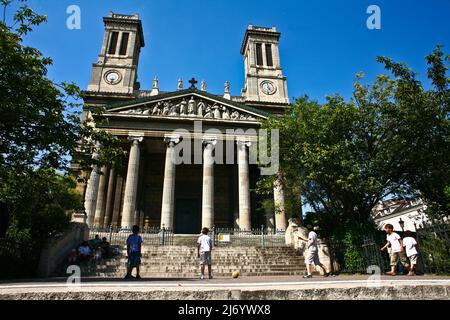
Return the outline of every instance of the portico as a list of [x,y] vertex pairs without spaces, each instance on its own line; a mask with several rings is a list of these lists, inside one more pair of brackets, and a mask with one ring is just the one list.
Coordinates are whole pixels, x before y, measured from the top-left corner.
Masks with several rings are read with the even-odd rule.
[[[87,212],[89,222],[93,212],[95,218],[90,226],[105,227],[110,225],[128,228],[135,224],[145,227],[156,226],[167,228],[179,233],[198,233],[202,226],[210,227],[218,226],[231,228],[235,226],[234,218],[237,213],[237,226],[248,231],[252,227],[251,218],[253,213],[256,227],[260,225],[261,220],[253,209],[257,203],[255,195],[251,198],[250,185],[254,185],[259,173],[256,165],[250,165],[248,161],[248,146],[241,141],[235,141],[234,153],[238,162],[234,164],[217,164],[213,157],[215,144],[219,143],[209,137],[201,140],[202,163],[176,164],[175,151],[183,137],[166,136],[162,137],[148,137],[143,131],[141,136],[133,135],[124,138],[124,145],[129,144],[129,160],[123,172],[110,171],[110,176],[106,177],[104,173],[107,169],[93,175],[99,175],[95,211]],[[108,179],[125,180],[124,184],[99,183]],[[106,210],[107,202],[113,202],[115,209]],[[196,155],[192,155],[193,161]]]

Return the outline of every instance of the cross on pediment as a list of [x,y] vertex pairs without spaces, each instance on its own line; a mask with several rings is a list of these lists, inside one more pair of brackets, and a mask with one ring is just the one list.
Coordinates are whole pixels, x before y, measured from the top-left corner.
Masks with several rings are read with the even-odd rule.
[[194,78],[192,78],[192,79],[188,81],[191,85],[190,89],[191,88],[192,89],[196,89],[196,84],[199,82]]

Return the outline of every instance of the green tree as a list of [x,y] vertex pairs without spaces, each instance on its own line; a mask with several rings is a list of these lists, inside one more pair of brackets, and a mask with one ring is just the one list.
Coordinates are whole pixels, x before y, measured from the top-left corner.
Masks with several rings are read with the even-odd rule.
[[[0,200],[9,213],[9,227],[6,235],[11,239],[27,241],[36,246],[36,255],[45,240],[64,229],[68,223],[67,210],[81,207],[81,198],[73,189],[73,178],[68,175],[69,163],[72,155],[76,154],[83,169],[95,163],[101,165],[119,166],[125,154],[120,147],[118,138],[96,129],[87,122],[81,120],[79,87],[72,83],[53,83],[47,76],[47,71],[52,63],[51,59],[42,55],[39,50],[22,44],[24,37],[36,26],[46,21],[46,17],[38,14],[23,3],[7,22],[7,12],[13,0],[0,0],[4,14],[0,26]],[[101,114],[104,109],[96,108],[92,113]],[[91,155],[98,151],[99,157],[93,160]]]
[[[388,196],[420,196],[443,212],[441,208],[448,208],[448,203],[449,169],[449,97],[447,71],[441,48],[437,48],[427,59],[429,65],[428,75],[433,87],[427,91],[406,66],[385,58],[378,58],[394,76],[380,75],[373,84],[362,84],[363,74],[357,74],[354,86],[354,96],[348,101],[339,95],[328,97],[326,103],[321,105],[305,96],[297,100],[283,117],[272,117],[264,125],[267,129],[280,129],[280,163],[287,185],[297,185],[305,202],[313,208],[323,236],[333,236],[343,240],[348,229],[359,230],[361,234],[373,229],[370,217],[372,208],[381,200]],[[260,192],[267,191],[273,178],[264,178],[259,184]]]
[[406,155],[401,163],[410,191],[416,193],[426,201],[429,208],[428,212],[435,217],[448,215],[450,207],[450,196],[448,191],[450,187],[450,149],[449,145],[450,133],[450,79],[447,75],[450,57],[445,55],[441,46],[437,46],[433,52],[425,58],[428,64],[427,75],[431,82],[431,88],[427,91],[424,84],[417,80],[415,73],[403,64],[397,63],[386,57],[377,58],[395,77],[395,90],[393,97],[395,107],[392,117],[397,125],[397,131],[394,137],[397,152],[402,155]]

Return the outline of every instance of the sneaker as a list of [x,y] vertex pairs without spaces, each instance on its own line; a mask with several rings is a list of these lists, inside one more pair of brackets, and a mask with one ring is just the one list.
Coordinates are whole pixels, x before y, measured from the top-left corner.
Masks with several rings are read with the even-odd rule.
[[202,274],[201,273],[200,279],[203,280],[204,279],[204,275]]
[[312,278],[312,275],[310,274],[306,275],[304,275],[303,278]]
[[213,278],[212,274],[209,274],[209,279],[213,279]]

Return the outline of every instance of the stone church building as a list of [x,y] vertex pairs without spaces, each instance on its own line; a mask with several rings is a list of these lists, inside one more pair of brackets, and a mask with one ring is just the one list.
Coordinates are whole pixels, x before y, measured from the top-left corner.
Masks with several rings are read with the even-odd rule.
[[[145,46],[144,33],[139,16],[110,13],[104,20],[105,34],[98,60],[93,64],[91,76],[87,90],[83,92],[84,105],[83,118],[94,120],[97,128],[120,137],[128,156],[123,172],[108,168],[96,168],[85,174],[87,183],[80,182],[78,188],[84,193],[88,225],[103,227],[110,226],[128,228],[135,224],[145,227],[165,227],[179,234],[198,234],[202,227],[220,227],[247,230],[263,225],[278,230],[285,230],[287,225],[284,209],[284,194],[281,184],[277,183],[274,187],[275,212],[263,212],[259,210],[261,198],[252,191],[261,173],[257,165],[249,163],[249,145],[256,142],[256,136],[247,133],[260,128],[260,121],[272,114],[281,114],[289,104],[286,81],[280,64],[279,45],[280,33],[274,28],[249,26],[245,32],[240,53],[244,59],[245,84],[240,96],[231,96],[228,81],[224,86],[224,92],[219,94],[207,92],[206,82],[198,83],[194,78],[186,83],[181,79],[174,79],[174,91],[161,91],[156,77],[150,90],[142,90],[137,80],[140,52]],[[233,141],[232,148],[224,152],[235,161],[219,163],[212,160],[218,142],[224,136],[205,134],[212,128],[225,134],[228,129],[233,129],[235,134],[225,136]],[[177,146],[187,135],[193,143],[199,142],[200,148],[193,147],[192,157],[201,161],[177,164],[173,161]],[[106,106],[106,112],[100,116],[92,116],[90,109],[98,106]],[[186,133],[182,138],[173,132],[181,129]],[[200,132],[195,128],[200,124]]]

